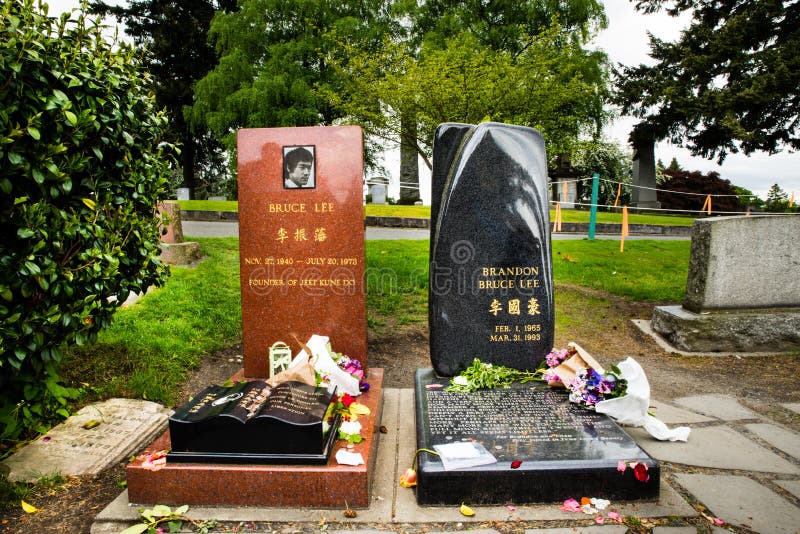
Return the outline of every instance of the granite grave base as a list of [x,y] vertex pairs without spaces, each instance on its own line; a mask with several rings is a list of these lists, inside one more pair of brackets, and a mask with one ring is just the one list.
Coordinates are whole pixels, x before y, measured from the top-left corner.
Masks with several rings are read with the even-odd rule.
[[[347,505],[353,508],[365,508],[369,506],[371,480],[377,448],[377,432],[381,421],[383,369],[371,368],[367,379],[372,387],[357,399],[371,410],[370,416],[361,416],[363,442],[355,445],[354,451],[362,454],[365,464],[357,466],[338,465],[333,455],[325,465],[269,465],[206,463],[179,463],[167,461],[166,465],[155,471],[147,469],[139,459],[127,465],[128,494],[131,503],[144,504],[234,506],[341,508]],[[169,450],[171,445],[168,431],[147,447],[148,451]],[[245,379],[241,370],[233,379]]]
[[[449,379],[437,377],[432,369],[418,369],[415,378],[417,448],[432,449],[438,445],[459,442],[478,442],[497,459],[496,463],[447,471],[436,455],[419,453],[417,499],[420,505],[444,505],[461,503],[486,504],[553,502],[586,496],[618,500],[645,500],[659,498],[660,466],[649,456],[610,418],[570,403],[566,392],[538,383],[516,384],[509,389],[497,389],[468,393],[446,392]],[[617,468],[620,461],[644,463],[648,468],[649,481],[638,481],[630,468],[621,473]]]

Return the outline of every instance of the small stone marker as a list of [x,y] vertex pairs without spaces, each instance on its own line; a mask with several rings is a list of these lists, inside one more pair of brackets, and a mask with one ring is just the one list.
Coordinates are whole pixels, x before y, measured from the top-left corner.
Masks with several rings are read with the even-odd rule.
[[[239,215],[244,368],[247,377],[269,377],[269,349],[276,341],[298,339],[304,343],[314,334],[329,336],[334,349],[366,364],[366,310],[364,286],[364,246],[362,134],[357,126],[299,128],[245,129],[238,132]],[[295,353],[302,347],[293,346]]]
[[181,219],[180,206],[176,201],[165,201],[158,204],[158,211],[164,233],[162,234],[160,247],[161,251],[160,259],[165,263],[173,265],[188,265],[201,259],[201,250],[198,242],[184,242]]
[[[165,430],[171,410],[152,402],[141,400],[116,398],[84,407],[65,421],[3,462],[10,468],[9,480],[32,482],[45,475],[56,473],[67,475],[97,474],[137,452]],[[100,422],[96,427],[83,428],[92,421]]]
[[437,130],[434,143],[432,183],[432,223],[430,264],[429,316],[431,360],[438,375],[452,376],[467,367],[473,359],[532,371],[552,348],[554,325],[552,266],[549,227],[548,182],[543,138],[539,132],[530,128],[494,123],[483,123],[479,125],[443,124]]

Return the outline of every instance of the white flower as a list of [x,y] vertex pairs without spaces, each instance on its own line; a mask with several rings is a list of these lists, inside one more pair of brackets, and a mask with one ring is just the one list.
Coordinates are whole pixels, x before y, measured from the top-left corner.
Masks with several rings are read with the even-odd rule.
[[339,430],[345,434],[356,435],[360,434],[362,427],[361,423],[357,421],[345,421],[341,423]]
[[592,498],[590,502],[593,506],[599,510],[603,510],[609,506],[610,505],[610,501],[605,499],[596,498]]
[[469,384],[468,379],[465,377],[461,375],[454,377],[453,382],[455,385],[464,386],[468,386]]

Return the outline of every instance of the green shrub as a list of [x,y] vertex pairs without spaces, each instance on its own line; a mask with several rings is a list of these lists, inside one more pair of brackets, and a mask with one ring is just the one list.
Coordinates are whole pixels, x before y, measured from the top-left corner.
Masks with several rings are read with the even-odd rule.
[[80,11],[52,20],[29,0],[3,0],[0,29],[0,220],[3,236],[0,242],[0,425],[0,438],[15,438],[38,422],[64,414],[65,399],[77,393],[58,385],[59,346],[65,343],[81,345],[95,340],[97,332],[108,326],[115,311],[131,292],[162,284],[168,273],[158,257],[159,228],[154,213],[156,202],[165,195],[172,147],[160,142],[167,125],[165,116],[156,110],[148,77],[139,68],[140,61],[132,48],[122,43],[113,46],[104,40],[98,21],[88,21]]

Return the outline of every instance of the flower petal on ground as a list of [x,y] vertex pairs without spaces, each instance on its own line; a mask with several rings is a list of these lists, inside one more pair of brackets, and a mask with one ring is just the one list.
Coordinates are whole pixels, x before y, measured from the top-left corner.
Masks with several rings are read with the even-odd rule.
[[400,478],[399,482],[402,487],[409,488],[417,485],[417,475],[416,471],[412,468],[408,468],[405,472]]
[[576,513],[581,511],[580,504],[574,499],[566,499],[560,508],[563,511]]

